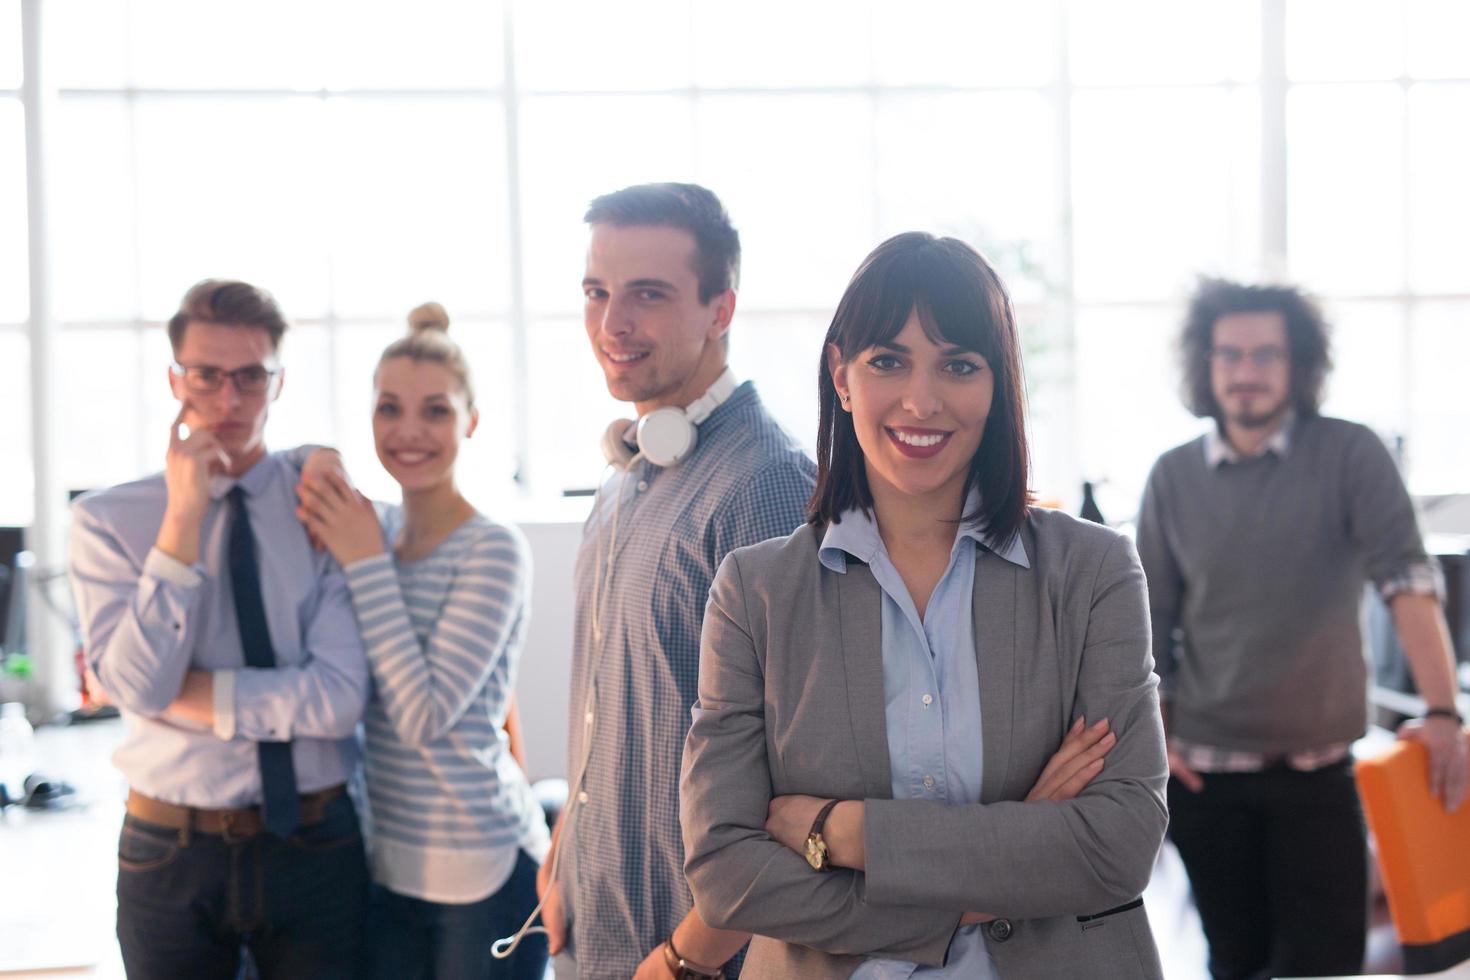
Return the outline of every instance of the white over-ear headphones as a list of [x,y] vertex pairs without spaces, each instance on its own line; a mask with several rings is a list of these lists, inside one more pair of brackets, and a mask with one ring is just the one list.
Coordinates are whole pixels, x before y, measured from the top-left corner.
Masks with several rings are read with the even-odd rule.
[[629,420],[619,419],[609,425],[602,438],[602,450],[609,464],[620,470],[627,469],[637,457],[663,468],[674,466],[690,455],[697,444],[697,427],[734,392],[737,386],[733,371],[727,368],[703,395],[685,408],[668,406],[656,409],[638,419],[636,425],[636,451],[626,437],[635,424]]

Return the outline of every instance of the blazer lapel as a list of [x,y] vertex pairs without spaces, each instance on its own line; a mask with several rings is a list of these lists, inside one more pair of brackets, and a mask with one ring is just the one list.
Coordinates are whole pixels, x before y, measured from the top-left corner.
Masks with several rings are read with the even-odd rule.
[[839,575],[838,608],[851,730],[867,794],[876,798],[888,798],[892,792],[890,761],[888,757],[881,641],[881,590],[867,565],[849,557],[846,573]]
[[973,599],[973,623],[981,700],[983,755],[981,802],[987,803],[1002,799],[1010,758],[1014,712],[1017,567],[987,550],[981,550],[976,557]]

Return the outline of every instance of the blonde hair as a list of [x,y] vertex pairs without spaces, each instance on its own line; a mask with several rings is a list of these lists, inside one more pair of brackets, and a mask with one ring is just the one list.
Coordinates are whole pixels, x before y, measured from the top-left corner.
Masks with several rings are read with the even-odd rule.
[[441,304],[430,301],[415,307],[407,316],[409,335],[390,344],[382,353],[378,366],[391,359],[404,357],[416,362],[428,362],[442,365],[455,376],[469,406],[474,408],[474,392],[470,369],[462,349],[447,336],[450,320],[449,315]]

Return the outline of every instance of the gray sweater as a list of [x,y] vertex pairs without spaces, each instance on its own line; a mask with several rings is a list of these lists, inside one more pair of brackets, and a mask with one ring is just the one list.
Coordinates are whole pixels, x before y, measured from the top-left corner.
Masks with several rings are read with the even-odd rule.
[[1359,617],[1365,582],[1387,583],[1426,558],[1411,501],[1389,453],[1371,429],[1342,420],[1310,416],[1296,422],[1287,451],[1208,467],[1202,437],[1163,454],[1150,474],[1138,527],[1138,550],[1147,576],[1156,656],[1173,734],[1191,743],[1270,754],[1297,752],[1355,740],[1367,727],[1366,662]]

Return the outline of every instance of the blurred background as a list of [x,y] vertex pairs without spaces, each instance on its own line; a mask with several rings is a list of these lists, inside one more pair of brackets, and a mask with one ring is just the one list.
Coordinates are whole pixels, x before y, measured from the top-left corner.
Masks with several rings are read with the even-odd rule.
[[[1328,412],[1367,422],[1401,444],[1410,487],[1426,494],[1470,487],[1465,371],[1470,346],[1470,7],[1458,0],[1363,0],[980,2],[974,0],[541,3],[44,0],[40,42],[45,171],[28,185],[21,0],[0,1],[0,525],[28,525],[34,513],[32,415],[52,412],[64,437],[54,477],[65,490],[106,486],[158,468],[172,408],[162,375],[169,356],[160,326],[189,284],[207,276],[244,278],[273,290],[294,322],[283,353],[290,375],[271,430],[273,444],[338,443],[372,489],[389,491],[372,460],[367,419],[371,365],[410,307],[430,297],[446,304],[478,373],[491,435],[470,456],[470,487],[488,501],[557,496],[598,479],[597,435],[616,411],[580,331],[581,213],[593,194],[656,178],[700,181],[721,194],[743,235],[746,256],[732,358],[798,439],[814,442],[817,349],[838,295],[861,256],[886,235],[915,227],[959,236],[984,249],[1005,271],[1025,328],[1038,492],[1069,503],[1090,478],[1109,517],[1131,514],[1153,458],[1200,427],[1179,407],[1171,344],[1183,297],[1198,273],[1295,279],[1325,299],[1338,329]],[[31,264],[45,261],[60,385],[38,391],[30,369]]]

